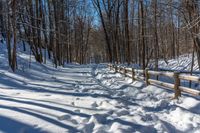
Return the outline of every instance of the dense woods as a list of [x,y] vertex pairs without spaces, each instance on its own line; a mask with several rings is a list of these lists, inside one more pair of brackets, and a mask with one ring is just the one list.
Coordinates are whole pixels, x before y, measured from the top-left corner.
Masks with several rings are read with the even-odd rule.
[[[199,34],[200,16],[200,2],[197,0],[167,0],[163,1],[155,0],[0,0],[0,31],[1,35],[6,41],[8,51],[9,63],[14,72],[17,67],[17,45],[22,42],[25,51],[27,44],[31,48],[31,53],[39,63],[46,63],[47,58],[52,59],[56,67],[69,63],[76,62],[82,64],[94,62],[98,63],[102,62],[125,63],[129,64],[134,63],[138,63],[143,69],[153,62],[155,69],[158,69],[158,60],[162,59],[166,60],[170,58],[175,58],[182,54],[188,53],[192,53],[198,57],[198,64],[200,68],[200,38]],[[194,61],[191,62],[192,66]]]

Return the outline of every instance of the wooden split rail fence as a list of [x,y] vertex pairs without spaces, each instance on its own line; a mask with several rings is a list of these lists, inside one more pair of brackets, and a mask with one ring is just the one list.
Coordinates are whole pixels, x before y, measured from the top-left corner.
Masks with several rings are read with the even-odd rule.
[[[142,80],[146,82],[146,85],[158,85],[166,88],[173,89],[175,93],[174,98],[179,98],[177,97],[181,96],[181,92],[187,93],[196,96],[200,96],[200,90],[197,90],[190,88],[182,86],[181,87],[180,81],[183,80],[199,83],[200,83],[200,77],[198,76],[194,76],[182,73],[177,71],[173,72],[159,71],[154,71],[150,70],[147,68],[144,70],[132,68],[128,68],[119,66],[112,64],[108,64],[108,66],[110,69],[125,75],[126,76],[132,78],[132,80],[138,80],[136,79]],[[174,80],[174,84],[161,81],[155,79],[151,79],[151,76],[164,76],[172,78]],[[141,76],[142,75],[144,76]]]

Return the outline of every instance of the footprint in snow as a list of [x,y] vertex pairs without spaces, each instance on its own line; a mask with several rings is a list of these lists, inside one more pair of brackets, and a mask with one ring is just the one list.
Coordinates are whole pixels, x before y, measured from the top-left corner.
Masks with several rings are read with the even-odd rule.
[[85,125],[81,125],[83,126],[79,129],[84,133],[94,132],[93,131],[93,130],[95,126],[96,125],[92,122],[93,123],[88,123]]
[[28,83],[27,82],[23,82],[23,85],[28,85]]
[[77,125],[79,123],[74,119],[72,119],[70,115],[63,115],[59,117],[58,116],[58,120],[62,121],[65,120],[70,121],[72,123]]
[[74,106],[74,102],[70,102],[72,103],[70,104]]
[[69,120],[74,124],[77,125],[79,123],[74,119]]
[[94,123],[105,124],[107,120],[108,114],[95,114],[91,116],[88,123]]
[[116,94],[116,96],[123,96],[124,94],[124,92],[122,91],[118,91]]
[[92,108],[94,108],[98,107],[98,104],[95,102],[94,101],[91,105]]
[[81,110],[77,109],[75,110],[74,111],[74,112],[79,113],[81,112],[79,111]]
[[35,128],[39,126],[36,124],[32,126],[35,127]]
[[56,77],[50,77],[55,80],[56,80]]
[[159,119],[156,115],[152,114],[144,114],[146,115],[142,116],[141,120],[146,121],[158,121]]
[[88,92],[88,89],[84,88],[83,90],[82,88],[82,92]]
[[121,109],[116,112],[117,116],[121,116],[128,115],[130,114],[128,110],[124,109]]
[[77,93],[81,91],[77,89],[74,91],[77,92]]
[[63,121],[61,120],[67,120],[71,119],[71,116],[69,115],[61,115],[63,116],[59,116],[58,119],[59,120]]
[[153,119],[151,115],[149,114],[145,114],[147,115],[142,116],[141,120],[145,122],[148,121],[153,121]]
[[45,94],[47,95],[43,95],[46,96],[52,96],[49,94]]

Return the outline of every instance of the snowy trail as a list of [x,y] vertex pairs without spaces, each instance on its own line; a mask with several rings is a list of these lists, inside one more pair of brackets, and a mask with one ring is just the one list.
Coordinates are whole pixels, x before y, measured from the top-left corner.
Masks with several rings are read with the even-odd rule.
[[108,70],[104,65],[68,65],[64,68],[56,69],[52,67],[43,65],[33,64],[32,69],[26,70],[24,74],[20,71],[15,74],[3,69],[0,72],[0,132],[4,133],[17,132],[15,133],[28,132],[33,133],[48,132],[56,133],[71,132],[83,132],[88,133],[92,132],[97,133],[107,132],[109,133],[113,132],[125,133],[140,132],[144,133],[149,132],[198,132],[200,128],[200,103],[199,99],[184,96],[178,101],[170,101],[169,99],[172,93],[160,88],[153,86],[145,87],[142,82],[132,82],[131,80],[113,72]]
[[[81,74],[74,75],[73,72],[67,73],[67,69],[62,72],[53,73],[55,74],[52,81],[52,77],[45,77],[45,81],[35,80],[29,81],[24,84],[18,79],[14,79],[13,82],[18,82],[15,89],[8,89],[13,87],[11,83],[9,87],[9,85],[3,89],[1,89],[1,95],[0,97],[2,117],[8,116],[8,122],[10,117],[30,124],[34,127],[38,124],[40,129],[41,125],[48,125],[54,127],[49,131],[56,132],[63,132],[68,129],[73,131],[77,131],[77,129],[69,125],[65,124],[58,119],[62,118],[61,116],[65,114],[65,113],[69,113],[70,117],[77,117],[77,119],[91,116],[86,114],[79,112],[78,108],[83,108],[74,105],[74,101],[76,101],[76,94],[78,97],[79,93],[75,94],[68,92],[68,90],[73,89],[77,84],[79,78],[83,72],[81,70]],[[83,76],[81,80],[84,82],[87,77]],[[85,110],[92,110],[92,109],[84,107]],[[30,116],[30,121],[25,119]],[[72,119],[71,121],[76,123],[77,121]],[[1,128],[5,127],[5,125],[1,124]],[[14,114],[14,116],[9,116],[9,115]],[[9,75],[9,74],[1,78],[3,78]],[[25,117],[24,120],[20,119]],[[71,79],[69,84],[69,78]],[[39,124],[38,121],[42,121]],[[15,131],[21,131],[21,129]],[[14,123],[10,126],[15,125]],[[9,111],[11,113],[6,113]],[[17,128],[22,128],[21,126]],[[49,127],[47,126],[47,130]],[[73,78],[72,73],[74,76]],[[69,123],[72,124],[74,123]],[[57,124],[57,129],[56,127]]]

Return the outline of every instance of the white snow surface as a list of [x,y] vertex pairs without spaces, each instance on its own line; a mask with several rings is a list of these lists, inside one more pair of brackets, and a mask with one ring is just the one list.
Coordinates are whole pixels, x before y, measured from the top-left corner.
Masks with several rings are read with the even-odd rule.
[[184,95],[178,100],[173,100],[169,99],[174,95],[172,91],[154,86],[148,86],[147,88],[143,82],[134,81],[122,75],[109,70],[105,64],[98,65],[94,64],[88,65],[82,65],[70,64],[63,67],[54,68],[52,64],[48,60],[47,64],[40,64],[35,62],[33,56],[32,59],[31,68],[28,68],[29,55],[18,50],[18,70],[14,74],[7,65],[7,58],[6,51],[3,45],[0,45],[0,129],[0,133],[63,133],[67,132],[72,133],[78,132],[87,133],[141,133],[168,133],[182,132],[199,133],[200,131],[200,102],[199,97],[195,97]]
[[[185,71],[189,71],[191,70],[192,58],[192,54],[185,54],[178,57],[179,58],[167,60],[167,62],[163,61],[165,60],[160,60],[159,63],[159,68],[161,65],[161,68],[168,69],[176,70]],[[196,53],[194,59],[193,71],[199,71],[197,59]]]

